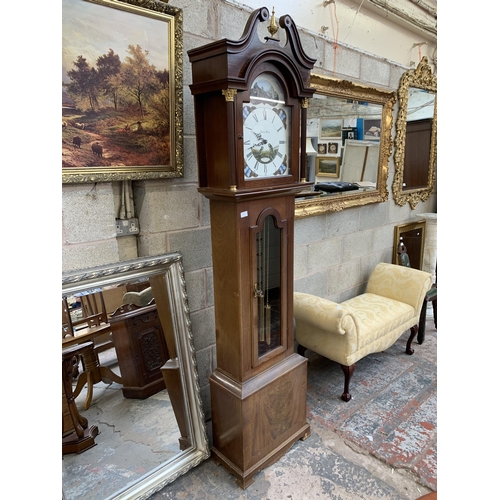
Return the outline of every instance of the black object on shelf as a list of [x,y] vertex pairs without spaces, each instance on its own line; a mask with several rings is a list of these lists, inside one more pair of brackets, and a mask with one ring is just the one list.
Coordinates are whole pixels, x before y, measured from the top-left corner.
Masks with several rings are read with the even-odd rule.
[[324,182],[315,184],[314,189],[316,191],[335,192],[339,192],[356,190],[360,187],[353,183],[347,182],[338,181],[336,182],[332,181],[330,182]]

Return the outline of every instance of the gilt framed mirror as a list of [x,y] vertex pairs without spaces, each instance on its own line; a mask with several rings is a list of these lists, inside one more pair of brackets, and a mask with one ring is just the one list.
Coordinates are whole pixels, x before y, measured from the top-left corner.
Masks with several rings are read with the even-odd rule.
[[421,270],[422,269],[424,249],[426,221],[424,220],[420,220],[415,222],[407,223],[395,226],[394,231],[393,258],[392,264],[400,265],[400,262],[398,252],[398,248],[400,241],[404,244],[408,256],[410,267]]
[[394,160],[395,164],[395,173],[392,187],[395,203],[403,207],[408,202],[413,210],[419,202],[427,200],[434,191],[436,180],[437,141],[437,79],[429,65],[427,57],[423,57],[416,68],[409,70],[402,75],[398,92],[398,99],[399,107],[396,125]]
[[338,165],[331,180],[354,184],[354,189],[348,191],[328,192],[312,189],[298,194],[296,198],[295,218],[299,218],[344,210],[346,208],[388,201],[387,181],[389,160],[392,150],[391,130],[396,93],[317,74],[311,74],[311,86],[317,89],[314,96],[309,100],[307,118],[307,142],[313,149],[308,148],[308,167],[307,180],[318,184],[331,181],[323,174],[318,180],[315,170],[315,154],[326,153],[322,158]]
[[[171,253],[160,256],[142,258],[103,266],[64,273],[62,277],[63,321],[63,357],[71,345],[91,339],[92,363],[83,354],[83,363],[75,356],[71,391],[80,416],[87,420],[87,427],[97,427],[92,445],[78,453],[65,453],[65,439],[71,436],[73,418],[68,420],[64,402],[69,401],[63,389],[63,450],[62,473],[63,497],[67,500],[82,498],[89,500],[147,498],[210,456],[201,398],[181,253]],[[96,335],[89,320],[93,306],[98,317],[104,308],[104,318],[101,322],[103,335]],[[85,383],[78,383],[82,376]]]

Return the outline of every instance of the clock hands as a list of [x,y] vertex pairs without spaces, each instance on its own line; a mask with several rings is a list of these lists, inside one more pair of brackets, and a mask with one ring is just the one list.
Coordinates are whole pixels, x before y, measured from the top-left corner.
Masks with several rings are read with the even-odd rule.
[[262,146],[266,144],[267,144],[268,141],[265,139],[263,139],[261,134],[259,132],[259,134],[253,131],[252,132],[257,138],[260,142],[252,146],[252,148],[254,148]]
[[[273,175],[282,175],[286,169],[286,163],[283,167],[283,157],[282,144],[286,150],[285,124],[283,119],[274,108],[271,118],[267,109],[254,109],[245,117],[245,126],[244,130],[245,134],[245,162],[248,169],[258,177]],[[255,176],[245,171],[246,178]],[[268,170],[273,172],[268,174]],[[249,167],[250,162],[253,166]],[[255,139],[250,138],[253,135]]]

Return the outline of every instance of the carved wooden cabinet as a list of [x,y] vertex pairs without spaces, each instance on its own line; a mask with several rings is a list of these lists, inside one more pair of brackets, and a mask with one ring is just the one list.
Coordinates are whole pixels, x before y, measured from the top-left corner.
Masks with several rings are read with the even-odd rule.
[[121,374],[123,381],[123,395],[128,398],[139,399],[144,399],[164,389],[165,383],[162,375],[161,368],[169,358],[166,342],[158,315],[156,304],[141,307],[131,304],[126,304],[117,309],[109,319]]

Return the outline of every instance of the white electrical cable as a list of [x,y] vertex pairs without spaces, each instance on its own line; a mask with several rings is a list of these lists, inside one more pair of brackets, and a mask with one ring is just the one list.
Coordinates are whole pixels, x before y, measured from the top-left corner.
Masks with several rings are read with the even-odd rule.
[[132,181],[129,180],[129,200],[131,213],[131,217],[134,218],[135,218],[135,209],[133,191],[133,186]]
[[132,218],[132,214],[130,206],[130,200],[129,185],[129,181],[124,181],[125,187],[125,199],[126,215],[127,219],[128,219]]
[[119,219],[123,220],[124,218],[125,220],[125,200],[124,183],[127,181],[122,181],[121,198],[121,204],[119,214]]
[[351,25],[349,28],[349,30],[345,37],[343,41],[345,42],[347,39],[354,24],[355,19],[358,13],[359,13],[364,2],[364,0],[362,0],[357,11],[354,16],[353,21],[352,19]]

